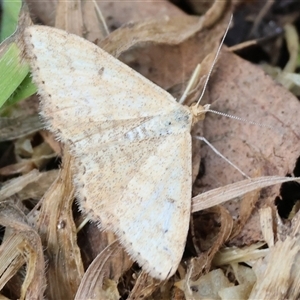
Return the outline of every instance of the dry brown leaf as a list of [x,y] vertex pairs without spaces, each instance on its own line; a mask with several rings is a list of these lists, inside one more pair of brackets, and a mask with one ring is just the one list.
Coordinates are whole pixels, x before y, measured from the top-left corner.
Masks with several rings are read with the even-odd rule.
[[45,193],[48,189],[53,183],[58,176],[58,170],[52,170],[45,172],[41,172],[39,177],[37,181],[28,184],[24,187],[17,193],[16,194],[17,198],[21,201],[23,200],[30,199],[38,200],[42,198]]
[[253,289],[249,299],[255,299],[260,298],[265,299],[280,296],[281,299],[297,299],[299,292],[299,276],[297,275],[299,272],[299,240],[300,214],[298,212],[291,222],[284,225],[278,219],[278,225],[277,230],[281,232],[279,239],[268,251],[269,252],[263,260],[257,261],[253,268],[257,277],[257,281]]
[[111,271],[114,272],[113,267],[111,270],[111,262],[112,257],[120,251],[123,251],[119,244],[115,241],[108,246],[101,252],[97,256],[89,266],[82,279],[79,287],[76,294],[75,299],[79,300],[84,299],[114,299],[117,291],[113,290],[113,293],[105,288],[105,280],[112,277],[108,276],[110,275]]
[[273,246],[274,246],[274,231],[273,224],[272,211],[271,207],[264,207],[266,208],[261,208],[259,211],[260,219],[260,223],[262,234],[264,239],[268,245],[269,248]]
[[104,4],[102,1],[98,3],[97,1],[82,1],[81,4],[83,23],[84,21],[84,30],[83,34],[86,39],[90,41],[96,42],[97,40],[101,40],[108,34],[107,23],[107,19],[104,19],[106,15],[101,7],[101,3]]
[[167,16],[169,17],[151,19],[141,22],[142,21],[127,24],[110,34],[107,38],[100,42],[99,46],[113,56],[117,57],[125,51],[134,46],[135,47],[144,43],[148,43],[170,45],[179,45],[200,31],[217,24],[221,20],[225,10],[223,10],[222,14],[212,19],[210,15],[207,14],[200,18],[195,16],[188,16],[183,14],[180,16]]
[[[204,123],[204,136],[226,157],[250,176],[260,173],[264,175],[275,175],[284,176],[292,173],[299,154],[299,144],[300,128],[298,114],[300,106],[298,100],[291,94],[283,88],[275,83],[257,67],[237,57],[233,53],[223,52],[209,86],[210,96],[213,100],[212,109],[250,120],[259,122],[272,128],[242,124],[237,121],[208,113]],[[209,148],[209,147],[205,146],[200,149],[204,160],[206,173],[201,180],[202,192],[219,186],[223,186],[231,182],[240,180],[242,176],[219,157]],[[248,223],[240,235],[236,238],[235,243],[242,244],[261,239],[257,212],[251,216],[252,224]],[[275,186],[264,191],[258,203],[258,208],[265,204],[274,207],[274,200],[279,193],[279,187]],[[225,205],[233,213],[239,210],[240,203],[232,202]]]
[[[208,29],[202,26],[205,19],[199,19],[189,16],[181,16],[181,22],[178,22],[179,17],[175,18],[170,18],[169,21],[161,21],[162,23],[170,23],[171,28],[174,33],[169,38],[167,32],[157,32],[153,29],[155,36],[144,36],[144,42],[151,41],[146,47],[136,47],[143,43],[143,40],[139,40],[139,43],[133,43],[133,41],[127,46],[122,47],[124,50],[134,46],[134,47],[122,55],[120,59],[141,74],[165,89],[168,89],[183,82],[187,81],[190,77],[197,64],[201,63],[206,56],[211,53],[215,53],[225,29],[228,24],[228,15],[221,19],[212,27]],[[122,28],[109,35],[121,35]]]
[[84,28],[83,23],[82,13],[81,6],[81,1],[62,1],[58,0],[57,3],[56,7],[55,22],[55,27],[66,30],[66,31],[82,36]]
[[[233,225],[233,220],[226,209],[221,206],[215,206],[209,209],[202,213],[204,214],[200,214],[198,219],[194,216],[194,221],[191,226],[193,229],[193,223],[196,223],[197,219],[197,226],[198,232],[195,232],[194,241],[194,247],[200,249],[197,254],[197,257],[193,258],[190,266],[191,270],[190,274],[188,276],[192,278],[193,280],[198,279],[200,275],[207,273],[211,267],[211,263],[215,255],[226,241],[227,241],[231,233]],[[209,220],[215,220],[215,222],[209,222],[210,226],[205,225],[206,218],[202,216],[206,214],[210,215]],[[200,238],[199,235],[204,236],[204,240]],[[212,233],[213,237],[209,235]]]
[[42,143],[36,146],[37,147],[32,147],[31,139],[30,136],[19,139],[14,143],[15,157],[18,162],[10,165],[5,166],[0,169],[0,174],[3,176],[10,176],[21,173],[25,174],[36,168],[42,168],[48,163],[50,159],[56,156],[51,149],[47,143]]
[[[47,280],[47,287],[46,292],[49,298],[64,299],[70,299],[74,298],[84,272],[79,248],[77,244],[77,236],[72,214],[72,206],[74,198],[74,190],[71,182],[70,161],[70,156],[65,152],[63,166],[57,179],[45,194],[39,205],[40,209],[35,225],[41,237],[44,248],[46,249],[45,254],[48,261]],[[32,210],[30,214],[35,213]]]
[[293,220],[291,227],[292,231],[291,235],[287,236],[284,241],[278,240],[274,246],[270,248],[269,253],[263,260],[253,267],[257,277],[257,281],[250,295],[249,299],[297,299],[300,292],[299,270],[300,260],[300,241],[299,237],[300,217],[299,211]]
[[55,13],[54,13],[56,9],[57,1],[53,0],[47,1],[38,1],[26,0],[26,2],[28,6],[30,14],[33,20],[37,17],[45,24],[49,25],[50,26],[54,26],[55,22]]
[[44,127],[43,126],[38,115],[34,114],[35,115],[31,115],[21,116],[17,118],[0,118],[0,142],[5,141],[12,140],[23,137],[26,135],[36,132]]
[[[101,40],[105,37],[106,33],[102,25],[103,25],[97,16],[97,10],[99,7],[96,1],[82,1],[79,0],[75,1],[57,1],[55,19],[55,27],[63,29],[71,33],[81,36],[85,36],[85,38],[91,41]],[[49,19],[45,24],[49,26]]]
[[25,187],[29,184],[33,182],[37,182],[39,179],[41,175],[38,171],[34,169],[30,172],[24,175],[17,178],[12,179],[8,181],[1,187],[1,191],[0,198],[1,201],[19,192]]
[[238,281],[238,284],[234,286],[222,289],[218,293],[221,298],[225,300],[230,299],[248,299],[254,284],[256,280],[256,277],[253,271],[250,267],[243,266],[243,265],[236,264],[232,266],[236,280]]
[[230,282],[221,269],[217,269],[212,271],[209,273],[201,277],[197,281],[193,281],[189,279],[176,283],[176,285],[184,291],[186,299],[200,300],[209,299],[220,299],[219,294],[218,296],[219,291],[225,288],[233,286],[233,283]]
[[[141,272],[141,273],[137,279],[137,280],[134,287],[131,292],[128,298],[128,300],[132,300],[148,298],[157,288],[161,283],[160,281],[153,278],[144,272]],[[160,293],[160,297],[163,297],[162,293],[161,295]]]
[[[276,177],[262,177],[260,178],[250,179],[242,181],[226,186],[214,189],[193,198],[193,212],[196,208],[200,210],[219,204],[235,197],[241,196],[250,191],[261,189],[262,187],[289,181],[299,181],[300,178]],[[193,279],[198,278],[199,274],[204,271],[204,273],[209,271],[212,259],[214,263],[220,264],[220,262],[217,263],[216,260],[220,260],[219,255],[216,255],[217,252],[225,242],[227,242],[232,229],[232,212],[230,215],[227,210],[223,208],[224,212],[224,216],[228,214],[227,218],[220,219],[220,229],[224,226],[228,229],[225,230],[226,234],[219,234],[219,238],[210,228],[209,231],[214,234],[214,238],[206,236],[206,240],[210,240],[213,241],[213,245],[209,246],[209,251],[204,252],[202,248],[202,253],[196,258],[192,259],[191,264],[193,271],[191,276]],[[204,234],[206,227],[201,224],[205,219],[197,221],[197,227],[200,233]],[[233,234],[239,231],[241,227],[235,222]],[[234,256],[234,260],[244,261],[245,257],[241,260],[241,257]],[[266,254],[261,250],[258,255],[260,256]],[[240,216],[246,217],[250,214],[245,213]],[[260,233],[262,229],[256,225],[257,229]],[[214,240],[218,237],[217,241]],[[213,219],[216,220],[215,216]]]
[[131,2],[124,1],[120,2],[109,2],[97,1],[98,4],[106,21],[108,27],[110,31],[113,31],[120,27],[124,24],[131,22],[142,21],[152,18],[159,18],[169,16],[180,16],[184,13],[179,8],[168,1],[160,1],[151,0],[147,1],[138,1],[134,2],[134,10]]
[[[124,272],[132,266],[132,262],[127,254],[122,247],[119,246],[118,251],[108,249],[116,249],[112,248],[116,241],[116,237],[112,232],[106,231],[102,231],[93,223],[88,223],[78,234],[78,244],[81,250],[83,263],[87,269],[94,259],[105,260],[105,264],[102,268],[99,276],[104,276],[104,273],[111,279],[118,281]],[[102,281],[99,281],[97,285],[101,287]],[[100,253],[102,253],[100,258],[97,258]]]
[[259,199],[260,194],[260,190],[255,190],[253,191],[245,194],[241,196],[239,211],[235,213],[238,217],[235,221],[234,224],[233,228],[234,228],[231,234],[230,239],[232,239],[238,235],[241,231],[250,217],[255,207],[255,205]]
[[40,133],[44,140],[53,150],[57,155],[61,155],[62,151],[62,146],[60,142],[56,140],[53,134],[52,134],[45,130],[41,130]]
[[31,171],[36,169],[35,165],[30,161],[25,160],[25,161],[11,165],[6,166],[1,168],[0,171],[0,175],[5,176],[12,176],[18,174],[25,174]]
[[215,256],[213,261],[213,265],[216,266],[222,266],[230,264],[239,263],[246,263],[250,264],[251,261],[256,261],[261,258],[266,256],[266,255],[269,251],[269,249],[262,249],[262,247],[266,244],[263,242],[259,242],[251,245],[240,248],[234,246],[232,247],[227,247],[220,250]]
[[[152,16],[161,17],[167,15],[181,15],[182,11],[168,1],[152,1],[142,2],[138,1],[134,3],[134,10],[131,2],[124,1],[122,2],[110,2],[96,1],[96,2],[104,17],[108,27],[112,31],[119,27],[123,24],[132,21],[144,20]],[[62,22],[67,17],[61,14],[59,21],[54,13],[57,8],[57,1],[49,1],[45,2],[41,1],[35,1],[27,0],[31,12],[34,16],[38,16],[41,21],[46,25],[50,26],[54,26],[55,22]],[[95,13],[95,4],[91,1],[86,2],[75,1],[76,5],[81,6],[75,10],[82,10],[83,15],[82,17],[85,30],[85,34],[89,35],[88,40],[92,41],[100,38],[99,33],[99,21]],[[69,8],[64,10],[66,15],[70,14],[73,6],[69,6]],[[70,20],[65,20],[64,24],[71,27]]]
[[[36,231],[31,228],[27,222],[27,218],[21,210],[12,203],[12,201],[1,202],[0,213],[0,224],[6,227],[5,235],[2,243],[0,247],[0,262],[1,269],[0,288],[2,289],[14,275],[16,275],[9,284],[15,284],[13,291],[16,293],[15,297],[19,299],[43,299],[43,292],[44,294],[46,280],[45,275],[45,264],[42,245],[40,238]],[[17,274],[18,270],[26,263],[26,274],[25,278],[22,278],[21,273]]]
[[273,185],[284,183],[284,182],[299,181],[300,179],[299,177],[292,177],[268,176],[248,179],[231,184],[210,190],[204,193],[200,194],[192,199],[192,211],[195,212],[203,210],[225,202],[231,199],[234,199],[254,190],[259,189]]

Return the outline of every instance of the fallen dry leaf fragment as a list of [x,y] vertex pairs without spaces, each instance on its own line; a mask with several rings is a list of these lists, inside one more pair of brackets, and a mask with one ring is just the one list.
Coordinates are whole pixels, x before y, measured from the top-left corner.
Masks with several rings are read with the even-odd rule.
[[17,161],[16,163],[13,163],[0,168],[0,175],[9,177],[18,174],[25,174],[37,168],[41,169],[48,163],[50,159],[54,158],[56,156],[51,149],[47,143],[42,143],[32,148],[32,142],[30,136],[28,136],[17,140],[14,143],[14,154]]
[[[194,221],[191,221],[191,232],[195,231],[193,235],[193,244],[196,249],[198,249],[197,256],[193,258],[190,266],[189,267],[191,270],[189,276],[194,280],[204,274],[208,273],[211,267],[212,260],[213,260],[216,254],[222,246],[228,239],[232,231],[233,225],[233,220],[227,210],[222,206],[218,205],[211,208],[199,215],[198,220],[194,215],[193,218]],[[207,214],[210,216],[209,220],[213,219],[214,221],[210,226],[205,224],[206,219],[203,215]],[[194,224],[197,223],[197,226],[194,230]],[[198,229],[198,232],[195,230]]]
[[[27,218],[21,210],[10,201],[3,201],[0,206],[0,224],[6,227],[5,235],[2,243],[0,247],[0,265],[2,270],[0,270],[0,288],[3,288],[13,276],[17,274],[18,279],[14,278],[16,285],[14,291],[16,299],[43,299],[43,296],[46,284],[45,271],[45,264],[42,245],[40,238],[36,231],[29,226],[27,222]],[[26,265],[26,276],[20,278],[20,273],[16,274],[25,263]],[[22,284],[18,287],[18,282]]]
[[82,11],[82,7],[80,3],[80,1],[58,1],[57,4],[56,8],[55,21],[55,27],[63,29],[71,33],[78,34],[76,35],[82,36],[84,31]]
[[296,299],[299,294],[299,281],[298,270],[293,267],[299,264],[299,240],[295,237],[287,237],[284,242],[278,240],[273,249],[270,249],[270,254],[262,261],[261,269],[265,270],[261,273],[257,273],[257,282],[249,298],[250,299],[268,299],[280,297],[282,299]]
[[270,299],[274,298],[287,299],[297,299],[300,292],[299,270],[300,260],[300,241],[299,237],[300,219],[300,213],[298,212],[291,222],[291,233],[285,237],[284,240],[278,240],[273,247],[270,248],[267,256],[253,267],[257,277],[257,281],[250,295],[249,299]]
[[[115,235],[111,232],[105,232],[100,230],[97,224],[89,222],[78,233],[78,244],[81,250],[83,263],[86,269],[98,255],[103,252],[108,253],[107,247],[115,243],[116,239]],[[120,247],[120,249],[108,258],[105,257],[106,263],[105,267],[105,271],[108,277],[113,280],[118,281],[122,275],[132,264],[132,262],[126,252]],[[80,228],[82,223],[84,224],[88,216],[84,215],[76,221],[78,227],[76,228]],[[106,271],[111,270],[107,273]]]
[[0,142],[5,141],[12,140],[23,137],[26,135],[36,132],[44,127],[43,126],[37,114],[34,115],[26,116],[21,116],[17,118],[0,118]]
[[117,297],[118,291],[115,289],[107,291],[105,288],[105,280],[111,276],[109,276],[110,270],[110,262],[111,258],[115,256],[118,252],[122,250],[120,246],[117,242],[114,242],[108,246],[100,253],[97,256],[89,266],[84,275],[78,288],[75,298],[76,300],[87,299],[114,299]]
[[40,209],[35,222],[35,227],[41,237],[43,245],[45,249],[45,256],[49,262],[47,272],[47,283],[46,293],[50,298],[65,299],[69,299],[74,298],[84,272],[79,249],[77,243],[77,236],[72,214],[72,206],[74,198],[74,190],[71,181],[70,156],[66,153],[64,156],[63,166],[56,180],[45,194],[38,206]]
[[220,250],[215,256],[213,262],[212,262],[214,266],[223,266],[228,264],[239,263],[243,262],[254,261],[262,257],[265,257],[266,255],[269,251],[269,249],[262,249],[265,244],[264,242],[258,242],[258,243],[243,247],[244,248],[232,247],[226,247]]
[[267,243],[269,248],[273,246],[274,246],[274,233],[272,211],[271,207],[264,207],[266,208],[261,208],[259,211],[260,217],[260,221],[262,234],[264,238],[264,239]]
[[[146,21],[127,24],[110,34],[107,38],[100,42],[99,46],[107,52],[116,57],[118,57],[125,51],[135,46],[147,43],[170,45],[179,45],[201,31],[207,29],[207,20],[206,16],[201,17],[182,15],[182,16],[159,18],[161,19],[150,19]],[[215,22],[219,20],[214,20]]]
[[28,184],[19,191],[16,195],[20,201],[28,199],[38,200],[42,198],[42,197],[58,176],[58,170],[52,170],[45,172],[41,172],[39,177],[37,181],[32,182]]
[[194,197],[192,200],[192,211],[194,212],[209,208],[213,206],[218,205],[227,201],[241,196],[245,194],[254,190],[286,182],[295,181],[299,181],[300,179],[298,176],[297,178],[293,177],[267,176],[250,179],[247,179],[225,186],[217,188],[211,190]]
[[1,201],[19,192],[26,186],[30,183],[35,182],[39,179],[40,175],[40,174],[36,169],[20,177],[12,179],[5,184],[5,185],[1,187],[1,191],[0,198]]
[[233,286],[233,283],[230,282],[221,269],[217,269],[212,271],[205,275],[201,277],[196,281],[189,280],[185,281],[177,282],[175,285],[184,291],[186,299],[202,300],[207,299],[219,299],[219,292],[226,288]]
[[[152,295],[155,290],[161,285],[160,281],[153,278],[146,273],[142,272],[137,279],[137,280],[128,298],[128,300],[132,300],[148,298],[150,296],[155,297],[155,293],[154,295]],[[160,297],[170,298],[170,295],[166,289],[166,293],[168,293],[168,295],[162,293],[162,295],[160,292]]]
[[234,275],[238,283],[237,285],[225,288],[219,291],[218,294],[221,298],[222,300],[233,299],[248,299],[254,284],[256,280],[256,277],[252,269],[252,268],[245,266],[237,264],[233,265],[232,266],[234,274]]
[[144,21],[153,18],[157,18],[179,16],[183,16],[183,11],[176,6],[172,3],[168,1],[160,1],[150,0],[148,1],[138,1],[134,3],[134,9],[132,9],[132,3],[127,1],[117,2],[107,2],[99,1],[97,2],[98,6],[102,13],[106,22],[107,26],[111,32],[116,30],[124,24],[140,21]]

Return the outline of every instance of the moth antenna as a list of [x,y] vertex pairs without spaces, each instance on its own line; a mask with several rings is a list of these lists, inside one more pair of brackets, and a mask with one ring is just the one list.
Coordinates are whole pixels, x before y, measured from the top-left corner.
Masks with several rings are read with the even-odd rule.
[[260,123],[249,120],[233,115],[228,114],[213,110],[209,109],[207,109],[206,112],[208,112],[219,115],[239,121],[253,125],[258,126],[263,128],[274,129],[274,127],[272,126],[270,126]]
[[198,101],[197,102],[196,106],[198,106],[203,97],[207,87],[208,83],[209,80],[218,57],[221,50],[221,48],[223,45],[231,24],[232,22],[233,16],[231,13],[230,19],[228,23],[227,27],[220,44],[218,48],[215,56],[211,67],[205,81],[204,86],[202,90],[201,94]]
[[234,168],[246,178],[249,179],[251,179],[248,175],[244,173],[241,169],[234,164],[227,158],[218,151],[208,140],[203,137],[197,136],[195,136],[193,137],[204,142],[219,156],[223,159]]

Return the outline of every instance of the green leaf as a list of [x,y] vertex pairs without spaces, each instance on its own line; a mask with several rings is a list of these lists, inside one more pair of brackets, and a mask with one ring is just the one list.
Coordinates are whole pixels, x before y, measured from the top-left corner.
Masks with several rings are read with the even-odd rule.
[[[1,44],[0,47],[0,109],[9,98],[9,103],[14,103],[19,100],[23,99],[34,93],[35,89],[32,83],[30,83],[29,72],[29,65],[24,58],[22,60],[22,55],[20,47],[14,41],[6,46],[7,45]],[[20,86],[21,82],[23,84]]]
[[19,18],[20,8],[21,10],[22,1],[18,0],[3,0],[2,3],[2,18],[0,34],[0,41],[2,41],[13,34],[15,31],[17,27]]
[[37,92],[37,88],[36,87],[33,83],[31,79],[30,73],[29,73],[18,87],[13,93],[7,100],[4,105],[5,106],[13,105],[14,104],[18,102],[27,98]]

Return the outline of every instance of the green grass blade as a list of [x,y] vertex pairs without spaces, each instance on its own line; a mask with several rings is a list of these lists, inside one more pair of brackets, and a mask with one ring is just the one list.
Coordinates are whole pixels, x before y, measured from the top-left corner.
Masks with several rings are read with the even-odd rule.
[[22,2],[18,0],[3,0],[2,3],[2,17],[0,35],[0,41],[2,41],[13,34],[15,31],[17,27],[18,23],[20,10],[21,8]]
[[[0,109],[6,101],[10,99],[9,103],[15,103],[17,99],[21,100],[20,95],[23,97],[23,95],[29,96],[36,89],[33,89],[32,84],[29,84],[29,76],[26,80],[24,85],[25,91],[23,89],[20,85],[28,75],[29,71],[29,64],[23,59],[20,58],[22,57],[20,48],[14,41],[6,46],[4,44],[0,45]],[[18,96],[18,98],[15,97]]]

